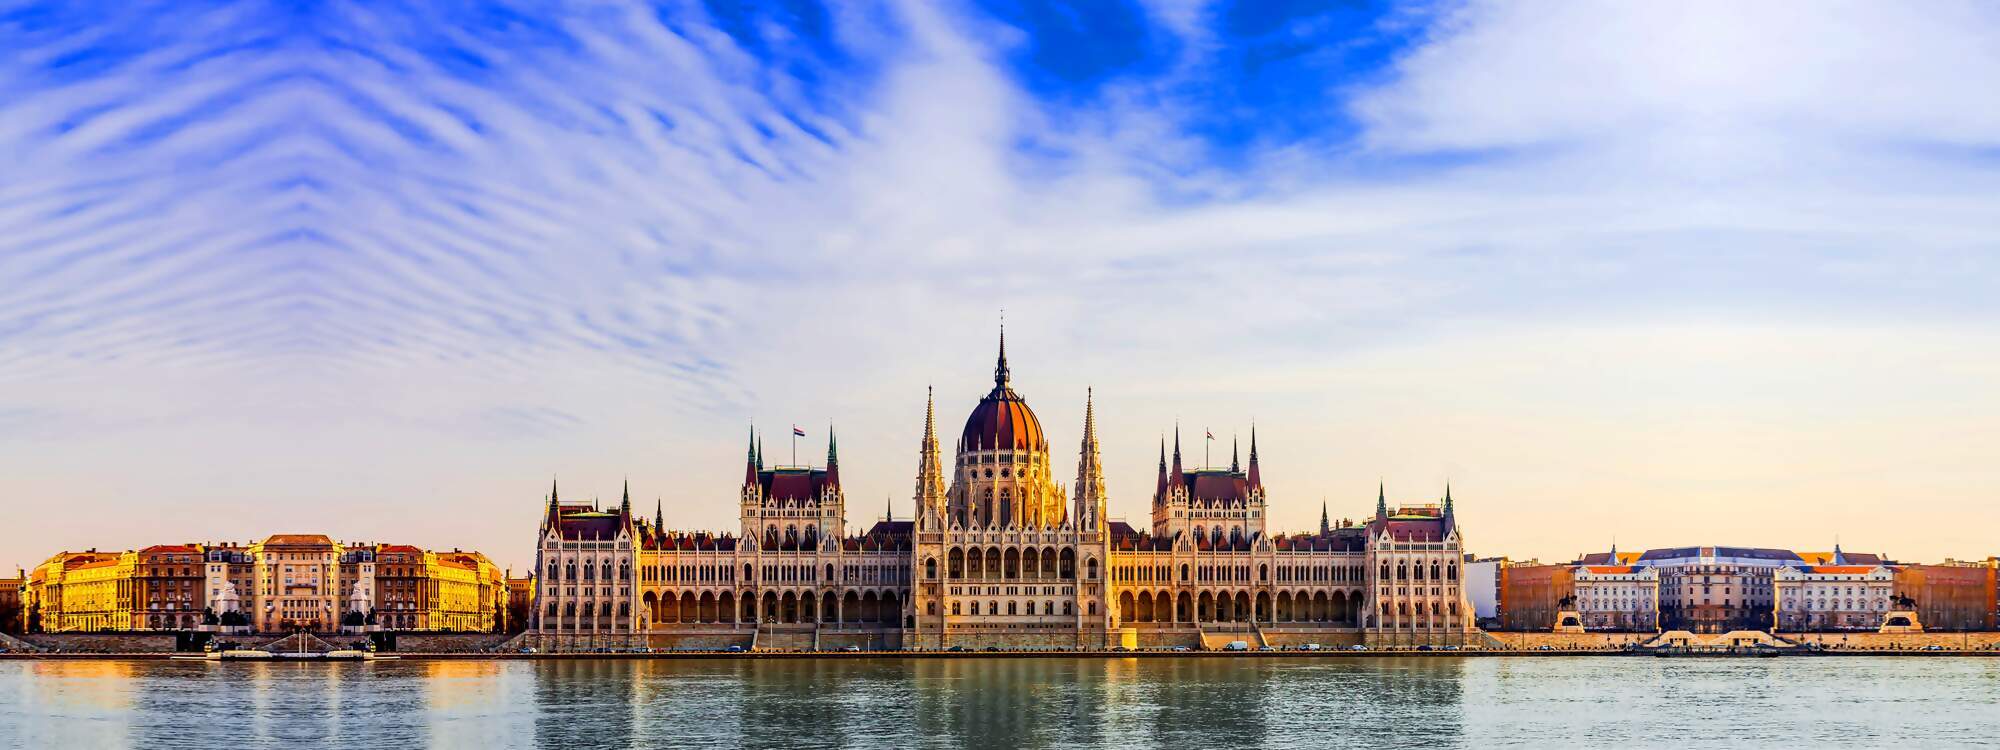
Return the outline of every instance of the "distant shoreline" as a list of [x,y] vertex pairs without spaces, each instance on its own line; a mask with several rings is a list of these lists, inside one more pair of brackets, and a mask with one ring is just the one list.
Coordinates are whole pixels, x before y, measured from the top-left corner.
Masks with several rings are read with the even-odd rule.
[[[1436,651],[1385,650],[1353,651],[1138,651],[1122,652],[1103,650],[1079,651],[1051,650],[971,651],[960,652],[930,651],[807,652],[803,651],[732,652],[697,651],[648,653],[545,653],[541,654],[384,652],[403,661],[664,660],[853,659],[901,659],[1140,658],[1155,659],[1188,658],[1211,659],[1244,658],[1317,659],[1534,657],[1538,658],[1595,657],[1697,659],[1702,660],[1742,660],[1767,658],[1876,657],[1973,657],[2000,658],[2000,649],[1931,651],[1911,650],[1835,650],[1781,654],[1773,657],[1725,654],[1692,654],[1658,657],[1652,653],[1615,650],[1567,650],[1545,651],[1519,650]],[[0,661],[65,660],[171,660],[193,654],[166,652],[109,653],[11,653],[0,654]],[[342,660],[295,660],[279,658],[226,663],[328,663]]]

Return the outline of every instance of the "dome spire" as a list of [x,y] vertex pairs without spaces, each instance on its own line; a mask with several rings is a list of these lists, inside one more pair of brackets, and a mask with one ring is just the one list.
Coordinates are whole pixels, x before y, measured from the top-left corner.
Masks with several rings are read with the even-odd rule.
[[1004,389],[1009,386],[1011,373],[1007,363],[1005,347],[1005,333],[1004,308],[1001,314],[998,355],[994,374],[996,389]]

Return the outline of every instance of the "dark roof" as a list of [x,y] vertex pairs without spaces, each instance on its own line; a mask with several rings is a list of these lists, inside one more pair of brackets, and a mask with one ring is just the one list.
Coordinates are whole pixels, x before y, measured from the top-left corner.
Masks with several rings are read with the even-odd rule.
[[625,519],[620,513],[590,510],[587,506],[576,510],[569,506],[564,506],[558,524],[561,535],[566,539],[614,539],[624,527]]
[[1187,488],[1189,498],[1195,500],[1247,500],[1251,492],[1251,486],[1245,474],[1224,469],[1207,469],[1183,472],[1183,483]]
[[823,490],[830,486],[838,488],[837,479],[824,468],[790,467],[780,467],[757,471],[757,481],[766,499],[785,500],[818,500]]
[[1039,420],[1022,397],[1003,384],[997,386],[978,403],[967,418],[960,437],[962,450],[1047,450],[1047,444]]
[[1653,561],[1700,556],[1705,551],[1715,556],[1782,561],[1800,561],[1798,554],[1788,550],[1766,548],[1710,547],[1691,546],[1687,547],[1654,549],[1648,550],[1638,558],[1642,561]]
[[704,551],[733,551],[736,547],[737,538],[732,535],[717,535],[707,532],[685,533],[681,532],[659,533],[657,531],[641,541],[642,548],[657,550]]

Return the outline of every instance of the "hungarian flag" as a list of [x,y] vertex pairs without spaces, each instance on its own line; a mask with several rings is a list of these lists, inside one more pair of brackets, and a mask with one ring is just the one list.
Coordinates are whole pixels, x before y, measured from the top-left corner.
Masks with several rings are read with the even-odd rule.
[[792,429],[793,435],[797,437],[803,437],[807,435],[802,429],[795,425],[794,425]]
[[1205,431],[1207,440],[1214,440],[1215,438],[1212,431]]

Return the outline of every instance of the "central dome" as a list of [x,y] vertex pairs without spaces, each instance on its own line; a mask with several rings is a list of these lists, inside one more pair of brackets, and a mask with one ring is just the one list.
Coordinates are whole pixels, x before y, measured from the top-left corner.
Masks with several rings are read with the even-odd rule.
[[1047,445],[1038,419],[1023,398],[1009,388],[1010,371],[1005,361],[1004,328],[1001,332],[999,354],[994,374],[995,388],[981,400],[968,417],[961,435],[961,451],[980,450],[1047,450]]

